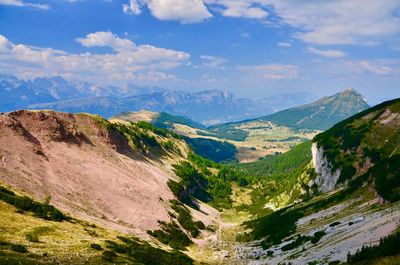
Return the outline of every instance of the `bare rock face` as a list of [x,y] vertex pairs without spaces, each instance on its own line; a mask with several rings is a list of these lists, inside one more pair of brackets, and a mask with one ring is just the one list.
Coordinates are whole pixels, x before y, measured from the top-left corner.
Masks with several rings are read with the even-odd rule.
[[312,148],[312,161],[315,171],[317,175],[315,179],[314,178],[314,182],[318,187],[318,192],[326,192],[331,191],[335,188],[336,184],[341,172],[341,169],[332,170],[332,166],[324,155],[324,149],[321,147],[317,147],[317,143],[313,143]]

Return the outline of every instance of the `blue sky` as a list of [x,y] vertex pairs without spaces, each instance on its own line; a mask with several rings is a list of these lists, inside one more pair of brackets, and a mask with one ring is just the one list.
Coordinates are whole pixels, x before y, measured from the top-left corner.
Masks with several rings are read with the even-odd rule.
[[0,73],[14,74],[25,79],[38,77],[59,75],[69,79],[84,80],[104,85],[114,84],[122,87],[128,84],[148,85],[183,90],[219,89],[228,91],[242,97],[258,98],[281,93],[304,92],[320,96],[327,95],[351,87],[361,92],[373,104],[383,100],[400,96],[400,0],[339,0],[335,1],[299,0],[67,0],[40,1],[28,0],[0,0]]

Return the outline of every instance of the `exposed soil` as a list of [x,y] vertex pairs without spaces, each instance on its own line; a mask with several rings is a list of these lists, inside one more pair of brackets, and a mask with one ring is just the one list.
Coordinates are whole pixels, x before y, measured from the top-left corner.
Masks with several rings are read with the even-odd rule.
[[169,170],[170,164],[162,160],[156,161],[147,159],[131,149],[125,138],[116,131],[110,131],[96,123],[92,116],[84,114],[75,115],[48,111],[18,111],[0,115],[0,181],[17,189],[25,192],[38,200],[43,200],[47,196],[51,196],[51,204],[73,215],[123,231],[135,231],[142,232],[148,229],[154,229],[158,227],[158,220],[169,220],[165,202],[174,197],[166,184],[169,178],[175,178],[174,174]]

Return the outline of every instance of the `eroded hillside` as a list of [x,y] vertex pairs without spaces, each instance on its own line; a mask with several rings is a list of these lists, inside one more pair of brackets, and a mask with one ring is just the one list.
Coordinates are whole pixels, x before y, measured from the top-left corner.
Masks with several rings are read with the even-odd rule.
[[[84,114],[75,115],[48,111],[19,111],[0,115],[0,125],[1,181],[30,194],[37,199],[41,200],[50,195],[52,203],[61,209],[72,213],[85,219],[95,221],[120,230],[139,230],[144,231],[158,227],[158,220],[168,220],[168,213],[162,201],[168,201],[174,197],[167,185],[168,180],[176,177],[171,169],[171,164],[184,159],[189,149],[184,142],[171,135],[162,136],[138,127],[114,126],[100,117]],[[172,139],[176,143],[170,151],[164,144]]]

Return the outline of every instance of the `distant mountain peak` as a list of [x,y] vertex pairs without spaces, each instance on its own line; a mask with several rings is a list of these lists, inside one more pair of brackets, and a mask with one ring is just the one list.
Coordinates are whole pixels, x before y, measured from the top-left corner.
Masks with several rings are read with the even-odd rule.
[[336,123],[349,117],[359,112],[368,108],[369,106],[362,95],[351,87],[336,94],[322,98],[309,104],[285,110],[260,118],[263,120],[268,120],[280,125],[282,125],[298,129],[313,129],[326,130]]

